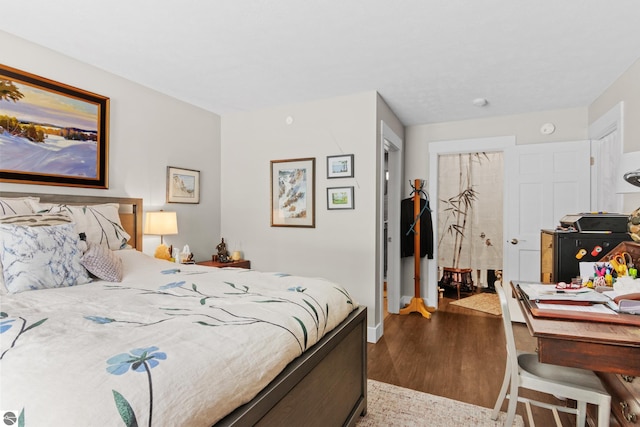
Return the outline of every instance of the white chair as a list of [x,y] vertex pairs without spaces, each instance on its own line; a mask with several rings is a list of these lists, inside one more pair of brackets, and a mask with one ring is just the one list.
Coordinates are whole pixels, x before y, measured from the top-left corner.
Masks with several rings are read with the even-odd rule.
[[[496,284],[496,290],[499,296],[506,339],[507,359],[504,379],[499,395],[492,413],[492,419],[496,421],[505,398],[509,399],[505,426],[512,426],[518,400],[525,403],[530,426],[535,426],[529,404],[552,409],[557,425],[561,425],[557,411],[576,414],[577,419],[576,426],[581,427],[585,426],[586,412],[586,404],[590,403],[598,406],[598,427],[609,427],[611,397],[603,387],[598,377],[591,371],[542,363],[538,361],[538,355],[534,353],[517,352],[515,343],[507,299],[504,287],[509,285]],[[577,409],[545,403],[521,397],[518,391],[522,388],[577,400]]]

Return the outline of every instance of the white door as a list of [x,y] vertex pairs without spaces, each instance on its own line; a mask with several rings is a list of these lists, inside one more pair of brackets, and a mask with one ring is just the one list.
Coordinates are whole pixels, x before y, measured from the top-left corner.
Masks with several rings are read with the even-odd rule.
[[[590,141],[575,141],[569,142],[519,145],[505,150],[505,229],[503,281],[508,284],[511,280],[540,281],[540,233],[542,229],[554,229],[564,215],[590,211]],[[515,301],[510,301],[512,317],[514,321],[524,321]]]

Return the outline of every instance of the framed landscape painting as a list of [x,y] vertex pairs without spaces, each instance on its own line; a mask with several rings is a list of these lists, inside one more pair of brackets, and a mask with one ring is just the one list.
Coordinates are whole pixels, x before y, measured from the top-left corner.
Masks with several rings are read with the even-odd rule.
[[354,157],[353,153],[348,155],[327,156],[327,178],[337,178],[354,177]]
[[315,158],[302,158],[300,159],[279,160],[271,161],[271,227],[315,227]]
[[339,187],[327,188],[327,207],[329,210],[346,209],[354,209],[354,189],[353,185],[348,187]]
[[196,204],[200,202],[200,172],[195,170],[180,168],[169,166],[167,169],[167,203],[187,203]]
[[109,98],[63,84],[0,64],[0,181],[22,183],[99,188],[108,189],[108,140]]

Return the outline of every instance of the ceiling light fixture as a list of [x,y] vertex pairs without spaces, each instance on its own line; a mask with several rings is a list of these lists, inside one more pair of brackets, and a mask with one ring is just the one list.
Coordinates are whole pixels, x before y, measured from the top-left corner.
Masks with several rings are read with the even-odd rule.
[[485,98],[477,98],[472,101],[472,102],[474,106],[479,107],[483,107],[487,105],[488,105],[488,100]]

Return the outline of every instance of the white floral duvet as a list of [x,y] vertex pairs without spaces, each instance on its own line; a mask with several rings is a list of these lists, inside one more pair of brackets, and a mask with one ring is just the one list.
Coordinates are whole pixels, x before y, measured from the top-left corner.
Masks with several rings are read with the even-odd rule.
[[99,281],[79,286],[32,291],[0,296],[0,413],[14,412],[17,426],[210,426],[237,407],[251,399],[289,363],[342,321],[354,308],[355,304],[345,289],[327,280],[240,269],[221,269],[192,265],[180,265],[154,259],[134,250],[116,251],[124,263],[124,280],[119,283]]

